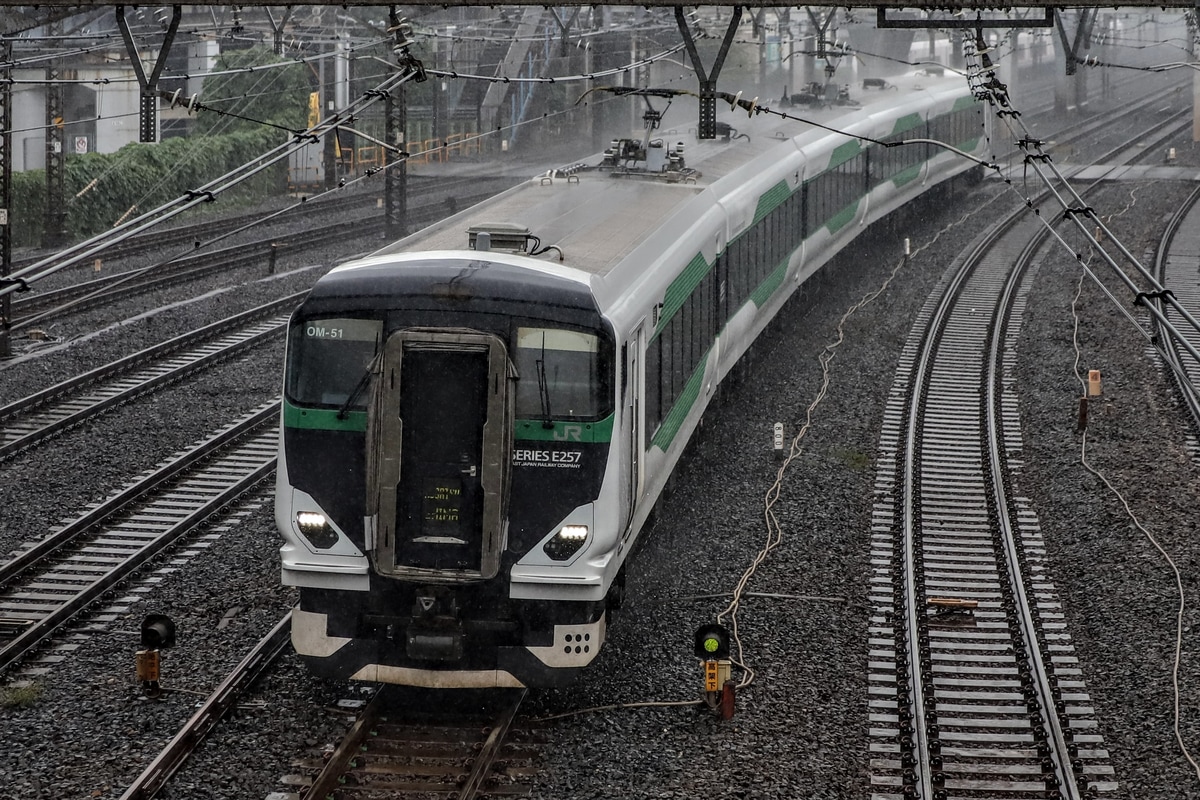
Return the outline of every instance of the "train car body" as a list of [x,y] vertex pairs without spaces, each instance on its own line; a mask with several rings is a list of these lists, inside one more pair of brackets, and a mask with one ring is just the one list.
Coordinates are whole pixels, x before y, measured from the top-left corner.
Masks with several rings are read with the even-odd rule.
[[[667,143],[653,170],[591,169],[537,178],[360,260],[338,266],[318,281],[290,322],[276,504],[284,583],[301,588],[292,631],[295,649],[319,674],[430,687],[546,686],[564,684],[595,658],[604,641],[608,616],[623,592],[623,566],[664,485],[722,379],[800,285],[869,224],[975,164],[935,146],[882,147],[799,123],[741,116],[735,123],[751,135],[688,145],[685,170],[667,132],[646,151]],[[961,77],[910,76],[893,91],[864,98],[861,107],[802,112],[827,124],[879,141],[932,138],[977,153],[984,142],[984,114]],[[525,246],[535,238],[555,246],[541,256]],[[468,230],[489,234],[469,247]]]

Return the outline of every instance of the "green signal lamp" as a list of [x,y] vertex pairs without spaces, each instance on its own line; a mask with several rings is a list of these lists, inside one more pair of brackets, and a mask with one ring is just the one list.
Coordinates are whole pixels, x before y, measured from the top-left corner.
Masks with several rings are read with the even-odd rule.
[[731,639],[728,629],[716,622],[700,626],[694,634],[696,656],[702,660],[708,661],[715,660],[727,660],[730,656],[730,645]]

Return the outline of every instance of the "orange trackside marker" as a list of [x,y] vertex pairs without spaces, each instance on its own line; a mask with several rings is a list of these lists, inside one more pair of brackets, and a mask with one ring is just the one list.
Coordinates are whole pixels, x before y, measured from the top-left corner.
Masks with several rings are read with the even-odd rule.
[[978,601],[966,599],[946,597],[932,597],[927,599],[927,604],[934,607],[945,610],[972,610],[978,607]]

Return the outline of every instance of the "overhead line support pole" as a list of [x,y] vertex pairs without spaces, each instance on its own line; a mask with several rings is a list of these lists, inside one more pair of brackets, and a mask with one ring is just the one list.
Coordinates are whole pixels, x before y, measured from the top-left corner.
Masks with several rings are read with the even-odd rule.
[[[45,163],[46,195],[42,247],[53,248],[61,246],[66,240],[66,210],[64,192],[64,181],[66,150],[65,143],[64,92],[60,59],[51,59],[46,66],[46,114]],[[62,36],[62,21],[57,19],[48,26],[51,38],[58,39]]]
[[[408,148],[407,135],[406,83],[402,82],[385,96],[385,139],[405,154],[394,156],[401,159],[399,165],[385,169],[385,232],[388,238],[394,240],[407,234],[407,156]],[[396,6],[390,8],[390,20],[393,30],[399,29],[401,24]],[[384,158],[394,157],[390,151],[385,151]]]
[[153,68],[148,77],[132,36],[125,14],[125,7],[119,4],[116,8],[116,20],[123,40],[130,56],[132,67],[141,87],[139,125],[139,141],[145,143],[158,141],[158,105],[159,101],[157,83],[165,64],[181,20],[182,7],[178,5],[172,6],[172,16],[165,33],[164,38]]
[[[0,39],[0,62],[3,66],[0,76],[6,79],[0,87],[0,286],[7,282],[11,269],[11,231],[12,193],[11,189],[12,129],[11,123],[12,85],[10,80],[12,68],[12,56],[11,39]],[[10,333],[11,327],[11,295],[6,293],[0,299],[0,357],[12,356]]]
[[734,5],[732,11],[732,15],[722,44],[710,72],[706,71],[700,58],[690,29],[685,19],[682,6],[674,6],[675,17],[686,48],[699,80],[699,115],[697,139],[716,139],[716,82],[725,59],[728,53],[741,18],[742,6]]
[[816,57],[820,59],[825,59],[827,55],[826,49],[827,41],[826,35],[830,25],[836,16],[837,8],[830,9],[822,21],[818,20],[811,7],[806,6],[805,9],[817,33],[817,48]]

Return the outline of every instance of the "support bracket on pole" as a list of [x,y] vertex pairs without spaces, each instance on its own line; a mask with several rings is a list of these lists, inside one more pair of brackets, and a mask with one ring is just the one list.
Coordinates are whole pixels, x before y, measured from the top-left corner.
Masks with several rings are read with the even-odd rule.
[[828,41],[826,35],[831,24],[835,17],[837,12],[837,8],[833,8],[829,10],[822,20],[818,20],[811,7],[806,6],[805,9],[813,26],[817,32],[817,46],[816,57],[820,59],[827,59],[827,53],[826,48]]
[[566,57],[569,53],[569,40],[571,29],[577,20],[582,7],[575,7],[572,11],[569,19],[564,22],[562,16],[557,8],[551,7],[550,11],[561,32],[560,43],[560,55]]
[[716,82],[731,45],[742,15],[742,6],[733,6],[732,15],[726,33],[711,70],[706,71],[700,58],[691,31],[688,27],[681,6],[674,6],[676,20],[690,58],[699,79],[699,115],[697,139],[716,139]]
[[154,142],[158,140],[158,94],[157,83],[164,67],[180,23],[182,14],[182,7],[178,5],[172,6],[172,17],[167,26],[163,41],[154,65],[148,77],[132,36],[125,14],[125,7],[119,4],[116,8],[116,20],[141,89],[140,97],[139,142]]
[[1093,9],[1081,9],[1080,16],[1073,40],[1069,37],[1065,28],[1059,10],[1054,10],[1054,19],[1066,55],[1065,74],[1069,76],[1075,75],[1081,49],[1089,49],[1092,26],[1096,18],[1097,10]]

